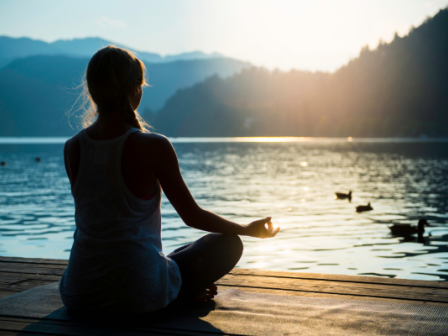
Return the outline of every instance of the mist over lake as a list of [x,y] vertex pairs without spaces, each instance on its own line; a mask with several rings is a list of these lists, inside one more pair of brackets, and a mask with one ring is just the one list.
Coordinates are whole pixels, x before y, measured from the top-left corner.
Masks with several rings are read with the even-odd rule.
[[[182,172],[188,186],[200,206],[237,222],[246,223],[271,215],[275,226],[281,226],[281,232],[273,239],[265,240],[243,237],[245,251],[237,267],[288,271],[378,276],[430,280],[448,280],[448,141],[379,139],[374,140],[318,139],[304,139],[290,138],[268,139],[233,138],[219,139],[172,139],[178,155]],[[63,161],[63,139],[52,139],[52,143],[40,143],[3,138],[0,142],[0,160],[7,164],[0,167],[0,254],[6,256],[68,259],[75,227],[73,200]],[[203,233],[185,226],[167,199],[162,197],[162,236],[165,254],[200,237]],[[421,217],[427,219],[432,226],[427,228],[420,243],[416,235],[407,238],[393,236],[388,227],[393,223],[409,223],[415,225]],[[334,192],[354,192],[352,201],[335,199]],[[355,206],[372,203],[373,211],[357,214]]]

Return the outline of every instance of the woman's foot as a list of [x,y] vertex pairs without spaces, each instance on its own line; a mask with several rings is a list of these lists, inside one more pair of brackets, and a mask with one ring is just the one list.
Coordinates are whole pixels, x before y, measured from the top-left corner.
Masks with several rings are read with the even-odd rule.
[[217,286],[215,284],[211,284],[213,285],[208,286],[203,290],[196,294],[194,298],[196,302],[206,302],[212,300],[218,292],[217,290]]

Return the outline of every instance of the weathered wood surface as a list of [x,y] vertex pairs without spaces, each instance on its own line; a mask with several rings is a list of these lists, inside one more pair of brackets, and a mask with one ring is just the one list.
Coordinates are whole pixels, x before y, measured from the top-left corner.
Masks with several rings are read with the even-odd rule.
[[[235,268],[217,283],[219,290],[235,288],[248,292],[299,296],[326,297],[348,299],[395,302],[411,304],[442,306],[448,307],[448,282],[432,281],[405,280],[374,277],[286,272],[267,271]],[[0,257],[0,298],[15,294],[38,286],[48,284],[59,280],[67,265],[67,260]],[[155,328],[137,331],[97,328],[70,322],[35,320],[16,317],[0,316],[0,335],[139,335],[166,335],[168,331]],[[186,335],[195,334],[188,331],[171,331],[167,334]]]

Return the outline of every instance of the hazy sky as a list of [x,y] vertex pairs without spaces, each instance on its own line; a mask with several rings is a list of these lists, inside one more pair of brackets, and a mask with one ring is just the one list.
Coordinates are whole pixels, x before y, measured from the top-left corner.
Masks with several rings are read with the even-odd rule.
[[448,0],[284,0],[160,0],[154,1],[146,0],[108,1],[96,0],[61,1],[57,0],[0,0],[0,35],[15,37],[29,37],[49,42],[59,39],[67,39],[83,37],[99,37],[129,46],[135,49],[159,53],[164,55],[196,50],[207,52],[219,52],[231,57],[249,61],[256,65],[272,68],[333,71],[358,55],[361,47],[367,44],[373,48],[377,46],[379,40],[390,41],[396,31],[401,36],[406,34],[412,25],[419,26],[427,16],[433,16],[441,8],[448,7]]

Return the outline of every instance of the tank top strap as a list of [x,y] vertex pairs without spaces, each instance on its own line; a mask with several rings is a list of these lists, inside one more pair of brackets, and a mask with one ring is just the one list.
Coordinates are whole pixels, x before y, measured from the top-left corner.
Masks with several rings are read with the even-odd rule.
[[117,150],[117,155],[118,161],[122,162],[121,161],[121,160],[123,149],[128,137],[133,133],[141,131],[140,129],[135,128],[131,128],[124,134],[118,138],[115,139],[120,139],[119,142]]

